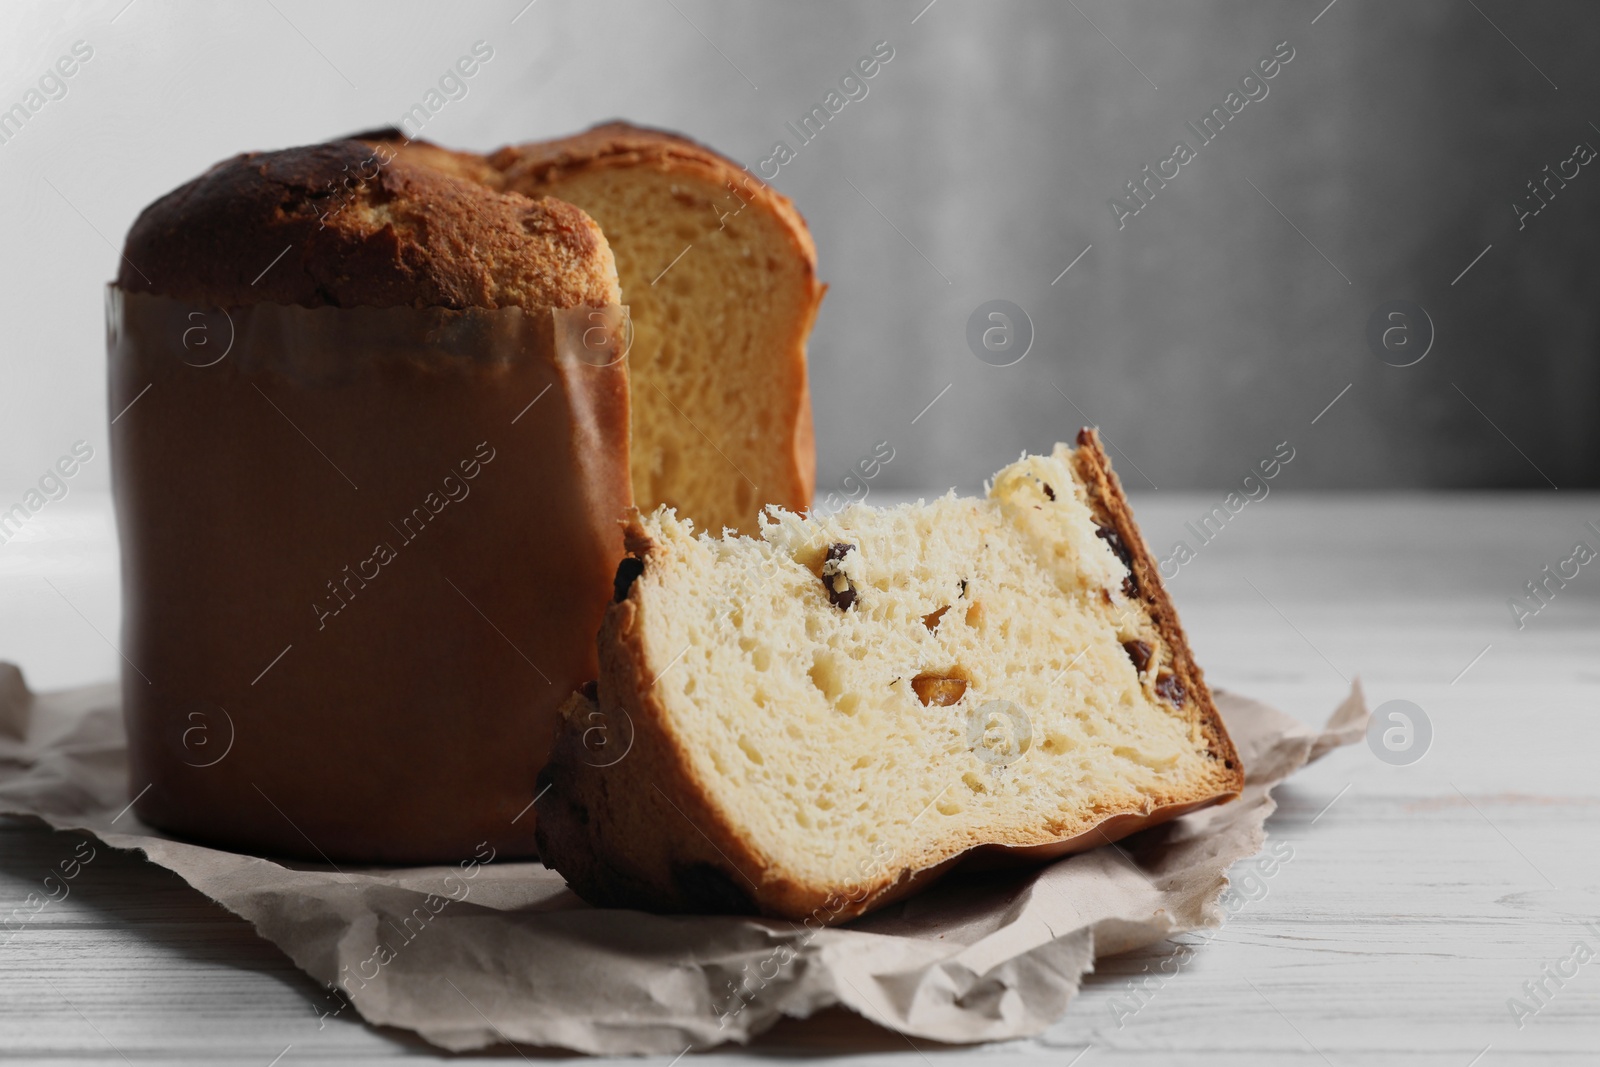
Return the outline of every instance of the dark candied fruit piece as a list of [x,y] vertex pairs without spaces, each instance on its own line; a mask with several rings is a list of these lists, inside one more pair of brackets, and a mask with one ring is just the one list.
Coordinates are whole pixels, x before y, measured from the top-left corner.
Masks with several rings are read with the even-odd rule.
[[626,556],[619,563],[614,578],[614,602],[619,603],[627,597],[634,582],[644,572],[644,564],[642,560],[634,556]]
[[1181,681],[1174,675],[1164,671],[1157,678],[1154,688],[1158,694],[1176,706],[1183,706],[1186,694],[1185,689]]
[[856,548],[853,544],[839,542],[830,545],[821,573],[821,578],[830,603],[834,606],[847,611],[857,602],[857,592],[851,585],[839,565],[846,554]]
[[1117,557],[1131,570],[1132,564],[1131,555],[1117,531],[1112,527],[1096,522],[1096,536],[1107,541],[1109,546]]
[[1133,566],[1131,553],[1116,530],[1109,526],[1096,522],[1096,535],[1104,540],[1129,571],[1122,584],[1122,592],[1131,599],[1139,597],[1139,588],[1137,580],[1133,575]]
[[948,604],[924,616],[922,621],[925,627],[930,631],[936,630],[942,618],[949,609]]
[[1047,483],[1042,483],[1044,492],[1048,498],[1052,502],[1056,500],[1056,495],[1052,487]]
[[1151,658],[1152,650],[1150,646],[1142,640],[1123,641],[1122,646],[1133,664],[1137,672],[1142,673],[1146,670]]

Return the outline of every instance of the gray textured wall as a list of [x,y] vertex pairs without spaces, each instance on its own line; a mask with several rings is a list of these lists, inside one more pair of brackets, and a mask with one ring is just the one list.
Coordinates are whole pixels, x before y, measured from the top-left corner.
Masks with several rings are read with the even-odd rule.
[[[811,345],[823,494],[886,439],[895,452],[874,487],[970,487],[1023,449],[1043,449],[1088,419],[1105,428],[1130,485],[1223,488],[1288,440],[1297,456],[1277,484],[1290,487],[1597,485],[1595,226],[1600,217],[1600,165],[1583,165],[1537,216],[1515,217],[1528,182],[1600,139],[1595,4],[1360,0],[1155,2],[791,4],[658,0],[385,6],[385,12],[293,0],[224,7],[111,2],[7,7],[0,15],[0,107],[9,106],[77,39],[92,43],[95,57],[0,150],[7,241],[1,263],[0,497],[9,501],[76,439],[105,440],[101,292],[122,235],[142,205],[232,151],[295,144],[397,119],[475,39],[491,42],[496,58],[422,132],[445,143],[476,147],[564,133],[615,115],[683,130],[758,168],[780,138],[799,150],[774,180],[811,221],[830,290]],[[1421,304],[1437,332],[1426,359],[1403,369],[1381,363],[1363,337],[1374,308],[1396,298]],[[981,363],[966,342],[968,317],[988,299],[1011,300],[1030,317],[1035,337],[1026,359],[1005,368]],[[895,55],[808,145],[787,130],[881,40]],[[1188,130],[1283,41],[1295,54],[1209,145]],[[1184,139],[1196,156],[1120,230],[1110,200]],[[81,476],[103,485],[103,462]]]

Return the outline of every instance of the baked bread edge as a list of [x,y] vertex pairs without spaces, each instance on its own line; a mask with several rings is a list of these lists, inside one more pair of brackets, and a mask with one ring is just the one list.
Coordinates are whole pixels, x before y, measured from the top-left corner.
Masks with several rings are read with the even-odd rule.
[[1089,493],[1092,511],[1109,523],[1127,550],[1136,588],[1172,657],[1170,663],[1187,696],[1192,696],[1199,706],[1199,719],[1213,758],[1224,766],[1227,791],[1212,799],[1215,803],[1235,799],[1244,783],[1244,770],[1201,669],[1195,660],[1174,605],[1160,575],[1158,564],[1139,531],[1119,478],[1102,446],[1097,429],[1086,427],[1079,430],[1072,460]]

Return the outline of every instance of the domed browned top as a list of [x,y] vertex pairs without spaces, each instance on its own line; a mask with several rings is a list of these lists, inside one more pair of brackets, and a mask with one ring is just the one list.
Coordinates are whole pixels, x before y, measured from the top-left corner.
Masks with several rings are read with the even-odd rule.
[[222,162],[145,208],[129,233],[117,284],[126,290],[221,304],[281,303],[305,306],[522,307],[527,311],[618,302],[620,296],[613,257],[602,231],[585,212],[561,200],[503,193],[490,186],[492,171],[465,155],[415,144],[402,151],[381,143],[350,139],[271,152],[242,154]]

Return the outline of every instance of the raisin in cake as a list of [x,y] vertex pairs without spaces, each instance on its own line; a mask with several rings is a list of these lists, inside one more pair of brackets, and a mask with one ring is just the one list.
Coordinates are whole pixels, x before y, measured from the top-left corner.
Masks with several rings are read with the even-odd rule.
[[913,892],[974,848],[1038,859],[1083,850],[1239,793],[1243,770],[1096,435],[1086,429],[1075,447],[1024,458],[997,474],[986,499],[945,499],[881,510],[856,505],[828,518],[768,509],[759,538],[702,536],[667,509],[634,521],[601,635],[599,684],[569,701],[551,762],[543,773],[539,843],[542,858],[591,903],[665,911],[720,911],[837,921]]

